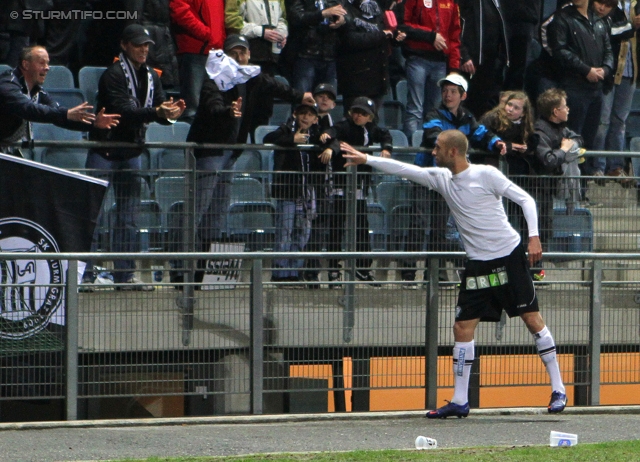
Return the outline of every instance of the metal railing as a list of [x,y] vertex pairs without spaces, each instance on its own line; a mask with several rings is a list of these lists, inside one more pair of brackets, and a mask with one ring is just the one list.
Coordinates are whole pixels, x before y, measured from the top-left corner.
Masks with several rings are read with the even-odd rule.
[[[319,291],[305,281],[272,280],[276,260],[293,255],[288,252],[264,252],[267,245],[250,252],[196,252],[195,211],[197,176],[191,143],[147,143],[144,147],[185,149],[185,168],[173,170],[184,177],[183,195],[186,219],[181,220],[178,247],[159,246],[161,252],[113,253],[106,247],[98,254],[33,254],[33,259],[69,260],[68,274],[76,274],[78,261],[111,261],[129,258],[142,262],[138,271],[155,292],[116,291],[117,285],[79,285],[74,277],[65,279],[66,328],[50,323],[36,335],[19,341],[0,334],[1,402],[13,400],[64,399],[66,419],[109,417],[115,412],[104,400],[122,399],[130,417],[140,406],[164,416],[183,414],[303,412],[320,409],[338,412],[375,409],[435,407],[451,386],[448,360],[455,303],[456,271],[460,266],[461,252],[425,252],[443,247],[421,243],[417,251],[404,252],[409,240],[406,227],[389,228],[386,208],[369,207],[369,251],[358,253],[356,185],[362,174],[347,172],[344,251],[295,252],[296,259],[320,259]],[[603,185],[589,181],[587,191],[596,194],[587,208],[591,229],[549,228],[556,252],[545,252],[545,281],[536,284],[543,313],[556,339],[563,377],[571,389],[572,404],[596,405],[613,402],[608,386],[634,387],[640,384],[638,346],[640,266],[636,196],[612,180]],[[503,322],[478,328],[477,357],[473,372],[470,399],[473,406],[495,406],[491,390],[547,387],[546,377],[523,325]],[[376,281],[362,281],[357,278],[358,260],[372,258]],[[181,282],[165,283],[175,261],[183,261],[184,278]],[[34,146],[105,147],[101,143],[40,142]],[[413,229],[424,225],[405,222],[415,211],[407,206],[393,217]],[[273,150],[272,145],[211,145],[215,148]],[[388,390],[411,396],[410,403],[390,401]],[[157,410],[142,400],[163,396],[163,409]],[[24,254],[0,253],[0,262],[24,259]],[[0,283],[5,303],[16,284]],[[376,210],[381,210],[384,227],[372,228]],[[261,177],[267,185],[272,171],[244,172]],[[414,272],[414,281],[403,281],[403,270]],[[196,270],[202,265],[205,279],[196,283]],[[378,173],[370,182],[377,185],[388,180]],[[338,271],[343,280],[329,280],[329,271]],[[420,148],[403,148],[395,152],[415,153]],[[383,204],[379,197],[371,197],[368,204]],[[628,152],[595,154],[635,156]],[[331,266],[330,260],[342,261],[342,266]],[[171,398],[181,401],[172,408]],[[598,200],[605,207],[593,207]]]
[[[208,254],[178,253],[112,254],[109,259],[134,258],[151,262],[171,258],[190,260],[207,259],[220,261],[243,260],[242,276],[236,281],[215,282],[222,288],[196,293],[175,290],[171,284],[156,283],[157,290],[141,298],[138,292],[113,292],[110,288],[88,294],[80,293],[76,278],[67,278],[64,286],[66,305],[65,347],[50,350],[64,352],[65,361],[59,356],[43,364],[22,364],[42,373],[21,384],[5,380],[2,399],[65,398],[67,419],[92,417],[91,404],[98,398],[159,396],[202,397],[225,404],[212,405],[209,413],[244,412],[256,414],[292,411],[290,406],[272,404],[296,393],[334,393],[334,410],[370,410],[372,393],[385,389],[424,389],[424,406],[436,407],[439,389],[450,373],[437,364],[439,359],[450,355],[452,314],[456,302],[446,284],[438,283],[439,259],[461,257],[460,253],[412,253],[411,257],[427,260],[426,284],[419,291],[402,291],[402,281],[388,281],[381,288],[347,277],[345,293],[332,290],[283,290],[288,284],[265,282],[269,261],[282,256],[272,252]],[[622,293],[635,304],[640,284],[602,280],[606,261],[640,262],[640,254],[547,254],[549,261],[568,259],[587,263],[582,269],[590,276],[549,284],[558,286],[538,293],[555,306],[541,308],[556,337],[559,355],[573,356],[571,364],[560,362],[566,383],[574,388],[574,404],[599,405],[603,378],[602,355],[638,355],[638,306],[616,306]],[[518,355],[535,355],[533,342],[515,333],[526,329],[515,323],[498,335],[500,326],[482,327],[478,332],[478,358]],[[319,386],[310,372],[307,380],[293,380],[292,367],[305,364],[314,367],[329,363],[332,386]],[[424,356],[424,368],[418,384],[407,383],[418,374],[417,370],[374,369],[374,363]],[[35,260],[69,260],[68,274],[77,274],[77,263],[97,256],[93,254],[33,254]],[[499,385],[524,386],[541,385],[529,366],[508,372],[522,375],[516,380],[506,375]],[[340,258],[346,261],[364,257],[361,253],[342,252],[338,255],[306,252],[304,258]],[[22,351],[5,351],[2,374],[11,376],[11,356],[29,357]],[[410,256],[394,252],[375,252],[375,259],[391,259]],[[561,304],[566,291],[588,305]],[[493,384],[475,384],[470,399],[478,401],[480,391]],[[25,258],[23,253],[3,253],[3,262]],[[56,380],[47,382],[47,369],[62,369]],[[247,358],[238,364],[221,367],[226,358]],[[167,340],[180,332],[181,344]],[[352,394],[351,406],[346,406],[344,393]],[[216,337],[202,338],[203,332],[216,332]],[[635,309],[632,318],[618,311]],[[507,372],[498,368],[492,372],[494,377]],[[47,386],[50,393],[32,393]],[[630,383],[604,380],[606,385]],[[148,390],[137,388],[139,383],[147,383]],[[347,362],[352,365],[350,375],[345,372]]]

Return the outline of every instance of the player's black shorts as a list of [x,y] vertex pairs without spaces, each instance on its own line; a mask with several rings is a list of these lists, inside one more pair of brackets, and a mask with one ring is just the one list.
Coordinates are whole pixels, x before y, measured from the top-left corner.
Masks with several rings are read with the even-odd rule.
[[456,309],[456,321],[468,320],[480,318],[481,321],[499,321],[503,308],[510,317],[520,316],[524,313],[539,311],[537,299],[529,269],[529,265],[522,245],[518,245],[509,256],[488,261],[468,260],[466,264],[461,282],[461,288]]

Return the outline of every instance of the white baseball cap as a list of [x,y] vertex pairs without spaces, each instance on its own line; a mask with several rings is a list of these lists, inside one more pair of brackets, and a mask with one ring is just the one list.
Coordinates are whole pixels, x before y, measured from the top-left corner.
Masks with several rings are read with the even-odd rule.
[[444,78],[438,81],[438,86],[441,88],[445,81],[461,87],[466,92],[468,89],[468,83],[466,79],[460,75],[455,73],[451,73]]

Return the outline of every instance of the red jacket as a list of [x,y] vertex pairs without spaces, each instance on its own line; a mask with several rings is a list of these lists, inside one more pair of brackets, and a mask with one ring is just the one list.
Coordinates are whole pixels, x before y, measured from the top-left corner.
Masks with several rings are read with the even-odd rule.
[[[449,70],[457,70],[460,66],[460,40],[461,30],[459,9],[456,0],[406,0],[404,14],[404,25],[402,29],[407,35],[404,45],[405,53],[423,56],[430,58],[446,58]],[[433,45],[437,33],[440,33],[447,43],[447,49],[438,52]]]
[[211,49],[222,49],[226,36],[224,18],[224,0],[170,0],[170,12],[174,35],[176,40],[178,54],[189,53],[207,55]]

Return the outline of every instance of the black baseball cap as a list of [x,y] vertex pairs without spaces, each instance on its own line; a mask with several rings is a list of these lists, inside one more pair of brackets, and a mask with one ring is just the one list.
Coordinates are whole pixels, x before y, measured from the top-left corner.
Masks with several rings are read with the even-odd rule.
[[122,42],[128,43],[132,43],[134,45],[141,45],[146,43],[155,44],[150,35],[147,29],[141,25],[137,24],[130,24],[123,30],[121,38]]
[[350,109],[359,109],[363,111],[367,114],[373,116],[375,113],[375,104],[371,98],[365,97],[356,97],[352,103]]
[[312,105],[303,103],[299,103],[296,107],[294,112],[297,113],[301,110],[309,110],[315,113],[316,116],[320,113],[316,104]]
[[330,84],[326,83],[322,83],[318,85],[314,88],[313,95],[314,96],[321,93],[325,93],[329,94],[334,101],[337,99],[337,93],[334,86]]
[[238,46],[241,46],[247,49],[250,49],[249,42],[245,36],[236,34],[232,34],[227,37],[225,41],[222,49],[226,52]]

